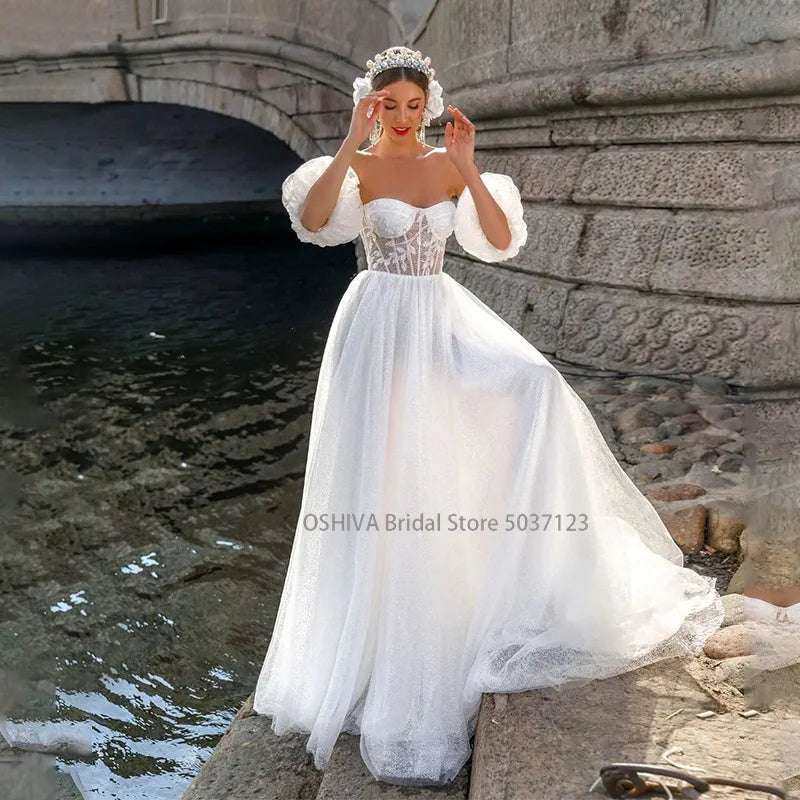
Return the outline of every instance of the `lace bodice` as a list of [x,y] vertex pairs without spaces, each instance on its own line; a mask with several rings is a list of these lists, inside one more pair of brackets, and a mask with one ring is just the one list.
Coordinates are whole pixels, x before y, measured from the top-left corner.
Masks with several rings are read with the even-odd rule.
[[421,276],[441,274],[447,240],[452,233],[465,252],[487,262],[501,261],[515,257],[527,240],[527,230],[520,193],[510,176],[501,173],[481,172],[480,178],[506,215],[512,235],[511,244],[503,250],[495,248],[484,234],[470,190],[465,188],[457,202],[446,200],[427,207],[417,207],[397,198],[381,197],[364,203],[361,199],[358,177],[353,167],[348,167],[337,202],[325,225],[317,231],[307,230],[299,220],[307,193],[334,158],[326,155],[310,159],[285,178],[282,185],[282,201],[289,215],[292,227],[301,241],[326,246],[344,244],[361,236],[366,252],[368,269],[376,272]]
[[454,228],[455,204],[448,200],[426,207],[417,207],[395,198],[378,198],[363,205],[364,223],[361,230],[361,237],[365,247],[368,269],[398,274],[419,276],[436,274],[442,271],[446,242]]

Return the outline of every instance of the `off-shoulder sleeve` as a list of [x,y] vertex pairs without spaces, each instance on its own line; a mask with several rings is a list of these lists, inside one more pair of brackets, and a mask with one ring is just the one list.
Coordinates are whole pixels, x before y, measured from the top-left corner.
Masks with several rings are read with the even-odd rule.
[[333,160],[333,156],[325,155],[309,159],[303,163],[293,172],[285,178],[282,184],[282,202],[288,213],[292,228],[301,241],[315,244],[319,246],[333,246],[352,241],[359,235],[362,225],[363,205],[360,198],[358,177],[353,168],[349,165],[342,185],[338,200],[325,225],[318,231],[307,230],[300,222],[300,217],[308,191]]
[[486,262],[496,262],[505,260],[516,256],[527,240],[527,226],[524,220],[522,203],[519,190],[510,176],[502,173],[482,172],[480,176],[489,191],[506,215],[511,233],[511,243],[506,249],[500,250],[493,246],[486,237],[480,224],[476,207],[469,188],[464,189],[458,200],[454,218],[454,233],[458,242],[465,251]]

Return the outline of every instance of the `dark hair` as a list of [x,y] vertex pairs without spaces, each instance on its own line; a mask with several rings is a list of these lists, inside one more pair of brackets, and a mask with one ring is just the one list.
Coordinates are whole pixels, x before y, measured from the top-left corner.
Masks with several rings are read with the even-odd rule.
[[397,66],[385,70],[378,73],[372,80],[372,86],[373,90],[378,90],[383,88],[387,85],[399,81],[409,81],[418,85],[423,91],[427,93],[429,85],[429,81],[427,75],[420,71],[410,67]]
[[426,74],[411,67],[397,66],[385,70],[377,74],[371,81],[373,90],[378,90],[383,88],[388,85],[397,81],[407,81],[412,82],[419,86],[426,95],[429,87],[429,80]]

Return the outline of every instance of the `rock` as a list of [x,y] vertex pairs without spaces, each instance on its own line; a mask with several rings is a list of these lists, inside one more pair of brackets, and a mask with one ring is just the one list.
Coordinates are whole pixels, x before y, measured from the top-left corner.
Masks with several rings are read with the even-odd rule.
[[674,444],[666,444],[658,442],[654,442],[652,443],[647,443],[642,445],[640,449],[642,453],[655,455],[664,454],[669,454],[678,446]]
[[728,443],[735,438],[734,433],[713,427],[708,427],[704,429],[692,431],[687,433],[684,438],[687,443],[694,444],[702,444],[715,447]]
[[660,391],[669,392],[677,390],[674,380],[649,376],[635,376],[626,381],[626,388],[632,393],[640,393],[649,394]]
[[697,554],[702,548],[704,543],[707,512],[705,506],[697,505],[691,507],[662,513],[661,517],[671,536],[685,554]]
[[715,423],[717,427],[739,433],[743,432],[744,426],[744,419],[741,417],[732,417],[730,418],[721,420]]
[[754,647],[753,626],[759,623],[743,622],[721,628],[710,636],[705,643],[703,649],[704,654],[710,658],[721,659],[753,655]]
[[728,658],[720,661],[715,665],[714,670],[717,680],[727,683],[742,691],[751,687],[753,680],[762,672],[758,655],[748,655]]
[[687,470],[687,465],[679,463],[670,459],[652,459],[639,463],[625,470],[632,480],[644,483],[651,483],[658,480],[666,481],[675,479],[683,476]]
[[632,431],[639,428],[650,427],[656,427],[663,421],[661,416],[651,411],[645,403],[639,403],[616,413],[615,418],[616,428],[623,432]]
[[651,400],[648,404],[649,409],[663,418],[674,417],[693,413],[697,407],[683,400],[677,399],[665,399],[663,400]]
[[729,404],[713,404],[698,408],[697,413],[714,426],[724,420],[734,417],[735,411],[733,407]]
[[606,412],[612,414],[639,404],[645,401],[645,396],[635,393],[625,393],[610,401],[606,405]]
[[647,495],[653,499],[657,500],[670,502],[694,499],[707,493],[706,490],[699,486],[693,484],[683,483],[676,483],[662,486],[656,486],[647,490]]
[[669,419],[671,419],[680,425],[684,433],[689,433],[707,428],[709,423],[696,413],[686,413]]
[[706,506],[708,511],[707,528],[707,543],[719,551],[730,554],[738,553],[740,548],[739,543],[740,537],[746,526],[745,512],[741,506],[733,502],[715,501]]
[[744,466],[745,460],[743,456],[739,454],[723,454],[717,459],[716,464],[722,472],[740,472]]
[[[753,533],[746,527],[741,533],[739,539],[739,550],[738,554],[740,562],[746,558],[752,558],[757,556],[762,545],[762,540],[758,537],[754,537]],[[744,588],[745,584],[743,583],[740,588]]]
[[716,449],[721,452],[742,454],[744,449],[744,439],[738,436],[736,439],[720,445]]
[[742,564],[730,580],[729,591],[738,592],[751,583],[767,588],[780,590],[800,584],[800,570],[796,541],[792,540],[767,539],[757,534],[754,529],[746,528],[740,536],[740,545]]
[[657,427],[644,427],[624,432],[619,436],[619,441],[623,443],[629,444],[650,443],[662,438],[664,438]]
[[800,663],[800,638],[797,624],[780,622],[772,623],[749,620],[720,629],[709,637],[703,648],[705,654],[712,658],[718,658],[730,663],[728,675],[732,676],[734,684],[739,688],[746,686],[747,674],[751,677],[759,671],[778,669]]
[[720,396],[725,396],[729,393],[729,388],[726,382],[722,379],[713,375],[700,374],[692,376],[694,386],[707,393]]
[[721,597],[724,611],[724,617],[723,626],[733,625],[743,621],[746,617],[744,606],[744,596],[737,593],[729,593]]
[[656,394],[651,394],[649,399],[652,401],[670,400],[683,399],[684,392],[678,387],[673,385],[666,388],[662,391]]
[[731,479],[713,471],[713,465],[701,462],[694,462],[685,477],[685,482],[689,483],[693,483],[707,489],[724,488],[731,487],[736,485]]
[[619,396],[622,391],[610,381],[606,379],[588,379],[581,382],[579,394],[595,398],[613,399]]
[[216,745],[213,752],[181,796],[181,800],[207,800],[211,798],[234,797],[238,800],[280,798],[291,800],[316,797],[324,772],[316,769],[311,754],[306,751],[308,734],[288,732],[278,736],[271,729],[271,718],[255,714],[252,709],[252,693]]
[[658,426],[660,432],[666,437],[680,436],[683,432],[683,426],[679,423],[673,420],[666,420]]
[[714,463],[718,459],[718,455],[710,446],[702,444],[696,444],[696,445],[681,447],[674,452],[673,459],[680,462],[691,464],[702,462],[710,464]]

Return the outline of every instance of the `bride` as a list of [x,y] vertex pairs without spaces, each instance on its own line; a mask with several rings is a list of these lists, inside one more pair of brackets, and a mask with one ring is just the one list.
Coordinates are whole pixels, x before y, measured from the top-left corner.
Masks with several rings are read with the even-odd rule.
[[271,717],[274,733],[306,732],[316,768],[325,769],[339,733],[360,734],[360,754],[375,779],[406,785],[445,784],[454,778],[468,759],[482,693],[570,687],[629,671],[664,658],[697,654],[724,616],[715,580],[690,571],[657,513],[617,463],[586,406],[553,365],[523,336],[442,269],[446,243],[451,233],[469,255],[488,263],[513,259],[528,240],[520,194],[510,175],[478,171],[473,160],[475,125],[452,105],[443,149],[424,145],[424,127],[444,110],[430,60],[404,47],[392,47],[370,59],[365,77],[355,79],[351,127],[336,155],[310,158],[283,181],[282,199],[299,240],[327,247],[362,238],[369,267],[355,275],[340,301],[325,345],[314,403],[301,508],[279,609],[254,696],[254,712]]

